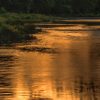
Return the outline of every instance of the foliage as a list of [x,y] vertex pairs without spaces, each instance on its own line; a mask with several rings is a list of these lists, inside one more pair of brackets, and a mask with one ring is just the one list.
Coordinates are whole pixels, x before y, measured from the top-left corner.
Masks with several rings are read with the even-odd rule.
[[92,16],[90,15],[95,16],[99,16],[100,14],[100,0],[0,0],[0,2],[1,12],[5,12],[6,11],[11,12],[26,13],[36,13],[45,14],[52,15],[67,16]]
[[29,39],[33,39],[33,38],[32,34],[37,33],[39,31],[41,31],[41,29],[36,28],[36,25],[35,27],[34,22],[50,22],[48,21],[52,22],[55,18],[56,19],[55,17],[42,15],[40,14],[33,14],[27,13],[29,14],[23,13],[9,13],[5,12],[7,13],[2,13],[0,16],[0,44],[15,42],[17,42]]
[[[32,39],[32,36],[29,34],[25,32],[29,32],[24,30],[27,30],[25,29],[27,28],[21,25],[17,26],[16,25],[12,25],[4,23],[5,24],[1,24],[0,27],[0,44],[4,44],[8,43],[19,42],[24,41],[22,40]],[[31,30],[31,32],[32,32],[32,31]]]

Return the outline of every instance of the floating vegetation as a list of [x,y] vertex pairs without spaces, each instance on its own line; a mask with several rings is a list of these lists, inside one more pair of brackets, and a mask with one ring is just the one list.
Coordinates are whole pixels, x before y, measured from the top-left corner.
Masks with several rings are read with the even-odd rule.
[[19,48],[20,50],[28,52],[33,52],[33,51],[37,52],[46,53],[58,53],[56,49],[47,47],[22,47],[24,48]]

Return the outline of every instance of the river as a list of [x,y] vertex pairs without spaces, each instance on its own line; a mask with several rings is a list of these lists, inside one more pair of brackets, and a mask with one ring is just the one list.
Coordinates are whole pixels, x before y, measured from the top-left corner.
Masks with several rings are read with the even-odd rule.
[[79,24],[69,25],[71,24],[64,26],[57,25],[59,26],[55,27],[43,27],[43,31],[37,34],[32,35],[37,38],[37,40],[29,42],[28,41],[24,43],[14,43],[13,45],[9,46],[0,46],[0,100],[100,100],[100,26],[98,25],[93,25],[91,26]]

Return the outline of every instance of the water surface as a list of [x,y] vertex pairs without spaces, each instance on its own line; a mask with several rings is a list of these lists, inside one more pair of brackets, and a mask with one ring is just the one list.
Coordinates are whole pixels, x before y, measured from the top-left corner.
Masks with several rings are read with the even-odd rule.
[[8,46],[0,46],[0,100],[100,100],[100,26],[90,26],[79,24],[75,24],[77,25],[72,25],[47,28],[43,28],[43,32],[33,35],[37,37],[37,41],[30,42],[26,43],[17,43],[12,46],[6,47]]

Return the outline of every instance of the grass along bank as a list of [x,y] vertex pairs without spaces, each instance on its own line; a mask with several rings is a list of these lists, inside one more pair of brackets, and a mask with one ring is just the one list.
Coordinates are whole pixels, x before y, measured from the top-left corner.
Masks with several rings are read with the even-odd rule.
[[32,34],[36,33],[41,30],[38,29],[37,30],[35,25],[34,27],[34,23],[39,22],[37,23],[46,22],[51,22],[56,19],[55,17],[42,15],[38,14],[30,14],[20,13],[22,14],[16,13],[1,13],[0,16],[0,44],[4,44],[16,42],[20,42],[32,39],[36,39],[34,38],[33,38]]

